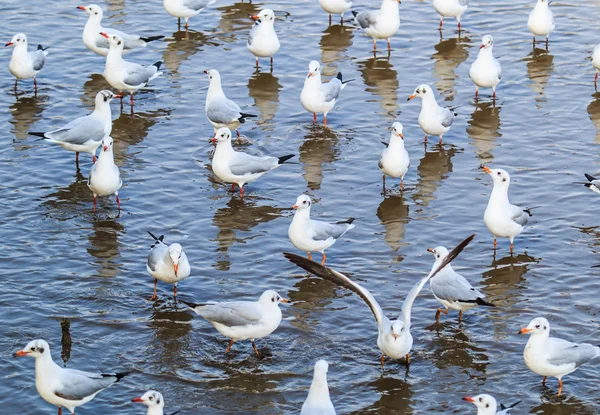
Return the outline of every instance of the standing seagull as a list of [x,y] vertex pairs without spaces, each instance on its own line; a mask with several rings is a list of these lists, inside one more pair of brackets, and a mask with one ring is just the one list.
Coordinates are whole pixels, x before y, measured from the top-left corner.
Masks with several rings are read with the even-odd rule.
[[310,260],[291,253],[284,253],[285,257],[293,263],[309,272],[354,292],[361,297],[369,307],[375,318],[378,328],[378,334],[377,345],[382,353],[381,360],[382,369],[384,370],[385,356],[395,359],[406,358],[406,366],[410,364],[410,356],[413,340],[410,330],[412,305],[425,283],[449,263],[465,248],[475,235],[472,235],[459,244],[440,264],[438,268],[432,270],[429,275],[423,278],[413,287],[404,300],[400,317],[393,322],[385,316],[379,304],[368,290],[341,273]]
[[308,395],[302,407],[300,415],[336,415],[335,409],[331,401],[329,391],[327,380],[328,364],[325,360],[320,360],[315,363],[313,378]]
[[288,299],[280,297],[278,293],[272,290],[266,290],[257,301],[238,301],[209,304],[197,304],[181,301],[192,309],[195,313],[203,317],[210,323],[223,335],[231,339],[225,353],[229,352],[234,342],[250,339],[255,353],[259,358],[263,358],[255,345],[255,340],[268,336],[278,328],[283,317],[279,306],[280,302],[289,303]]
[[[164,415],[163,409],[165,404],[164,399],[161,393],[153,390],[149,390],[140,397],[133,398],[131,402],[141,403],[145,404],[148,409],[146,415]],[[174,415],[180,411],[170,414]]]
[[121,36],[124,42],[124,47],[123,54],[135,49],[146,47],[148,42],[154,41],[164,38],[164,36],[159,36],[143,37],[136,35],[131,35],[116,29],[102,27],[103,11],[97,4],[92,4],[87,6],[78,6],[77,8],[87,12],[89,16],[84,29],[82,39],[84,44],[88,49],[97,54],[103,56],[107,56],[109,49],[109,42],[99,33],[103,32]]
[[211,69],[203,72],[209,76],[209,88],[207,94],[205,105],[205,112],[209,121],[213,126],[215,134],[219,128],[225,127],[236,131],[238,137],[240,137],[238,130],[239,126],[244,123],[246,118],[255,117],[257,116],[241,112],[241,108],[234,102],[226,97],[221,86],[221,78],[220,74],[217,70]]
[[331,26],[332,18],[332,14],[340,14],[341,18],[339,23],[343,25],[343,14],[352,7],[352,2],[347,0],[319,0],[319,3],[324,10],[329,14],[329,23]]
[[119,98],[122,96],[113,94],[111,91],[104,90],[97,93],[95,100],[95,108],[93,112],[86,116],[78,118],[70,122],[63,127],[49,132],[29,132],[29,134],[47,139],[49,142],[56,143],[65,149],[76,152],[76,161],[77,165],[80,152],[90,153],[95,164],[96,158],[95,154],[97,149],[100,145],[103,138],[111,134],[112,128],[112,119],[110,103],[114,98]]
[[493,55],[493,46],[494,42],[492,36],[486,34],[482,39],[478,56],[474,63],[470,66],[469,75],[476,86],[476,92],[475,97],[478,98],[478,91],[480,87],[491,87],[493,91],[493,99],[496,100],[496,87],[500,82],[502,75],[502,71],[500,63]]
[[386,39],[388,46],[388,52],[391,51],[390,37],[394,35],[398,30],[400,25],[399,6],[400,0],[383,0],[379,10],[373,10],[359,13],[352,11],[355,20],[364,31],[369,36],[373,39],[374,52],[376,52],[376,41],[379,39]]
[[102,31],[101,35],[108,40],[110,47],[106,61],[106,66],[103,75],[109,84],[120,91],[127,90],[130,94],[130,104],[134,106],[134,92],[144,87],[151,81],[163,73],[158,71],[163,62],[159,61],[149,66],[144,66],[131,62],[127,61],[122,58],[124,43],[123,39],[118,35],[108,34]]
[[442,145],[442,138],[445,133],[449,131],[454,120],[455,114],[450,110],[446,108],[440,107],[436,101],[433,91],[429,86],[424,84],[418,86],[415,90],[413,94],[408,97],[408,100],[418,97],[422,99],[422,107],[418,118],[418,122],[425,134],[424,142],[427,142],[428,135],[439,136],[439,144]]
[[546,318],[539,317],[532,320],[527,327],[520,330],[520,334],[531,334],[524,350],[524,360],[529,369],[539,375],[544,376],[542,383],[544,386],[548,376],[557,378],[559,382],[558,396],[561,395],[563,386],[562,377],[573,372],[580,366],[600,356],[600,347],[585,343],[574,343],[558,338],[550,337],[550,325]]
[[461,30],[461,25],[460,20],[462,16],[466,11],[468,7],[470,0],[433,0],[433,6],[437,12],[440,16],[440,22],[439,27],[441,31],[443,24],[443,17],[453,17],[457,19],[458,29],[459,33]]
[[255,23],[250,32],[247,42],[247,46],[251,53],[255,55],[256,59],[256,67],[259,68],[258,57],[269,57],[271,67],[273,67],[273,55],[280,49],[280,43],[276,32],[274,28],[275,16],[273,11],[269,9],[263,9],[256,15],[251,16]]
[[499,169],[491,169],[485,166],[480,167],[493,178],[493,187],[487,207],[484,214],[484,222],[489,230],[494,236],[494,251],[497,246],[496,237],[508,237],[510,241],[510,252],[513,253],[514,243],[514,238],[522,232],[529,219],[532,215],[530,209],[523,209],[510,203],[508,195],[508,191],[510,183],[510,176],[505,170]]
[[300,195],[297,199],[296,203],[293,207],[296,211],[292,221],[288,229],[288,236],[293,245],[298,249],[308,253],[308,259],[312,260],[311,252],[320,252],[322,256],[321,264],[324,265],[326,258],[324,251],[330,247],[342,236],[347,232],[356,226],[353,224],[354,218],[350,218],[344,221],[331,223],[310,219],[311,201],[310,197],[306,195]]
[[178,18],[178,26],[180,26],[180,19],[185,18],[185,29],[188,30],[188,20],[192,17],[198,15],[202,10],[216,1],[217,0],[164,0],[163,5],[166,11],[172,16]]
[[174,284],[174,289],[173,293],[175,301],[177,296],[177,283],[190,276],[191,268],[186,255],[182,247],[179,243],[174,243],[170,245],[166,245],[163,241],[164,235],[157,237],[150,232],[148,232],[155,242],[151,246],[151,250],[148,256],[146,267],[147,271],[154,279],[154,293],[150,301],[157,299],[157,284],[159,279],[164,282]]
[[88,186],[94,195],[93,206],[94,212],[96,208],[96,202],[97,196],[108,196],[114,194],[120,211],[120,201],[118,195],[118,191],[122,186],[122,182],[119,169],[114,163],[113,146],[113,138],[107,135],[101,142],[102,149],[100,153],[97,161],[91,168],[88,179]]
[[549,7],[550,0],[537,0],[536,5],[529,15],[527,26],[529,30],[533,35],[533,43],[534,49],[536,42],[535,36],[546,36],[546,49],[548,48],[549,34],[555,29],[555,23],[553,14]]
[[[459,311],[459,322],[461,322],[463,312],[479,305],[486,306],[495,306],[485,301],[485,295],[477,290],[461,275],[455,272],[450,263],[434,277],[430,279],[430,287],[434,296],[446,309],[438,308],[435,317],[438,324],[440,320],[440,316],[442,312],[447,315],[449,308],[455,310]],[[448,250],[444,246],[439,246],[433,249],[428,247],[427,251],[433,254],[435,259],[432,269],[436,269],[448,254]]]
[[502,404],[500,406],[500,411],[497,412],[497,403],[496,399],[492,396],[487,394],[481,394],[474,397],[467,396],[462,399],[464,400],[473,403],[478,409],[477,415],[509,415],[511,410],[517,405],[522,401],[519,401],[507,407]]
[[16,78],[14,87],[15,93],[17,90],[18,80],[33,78],[34,80],[34,88],[37,93],[37,82],[36,77],[43,67],[45,62],[45,58],[48,53],[44,47],[40,44],[35,52],[28,52],[27,47],[27,38],[25,34],[21,33],[14,35],[11,41],[5,44],[6,47],[14,47],[9,65],[9,69],[12,75]]
[[35,358],[35,368],[36,388],[41,397],[47,402],[58,407],[58,415],[62,415],[63,407],[73,414],[76,408],[90,401],[100,392],[118,381],[129,373],[108,374],[94,373],[60,367],[53,361],[48,343],[42,339],[30,341],[25,348],[16,352],[13,357],[29,356]]
[[217,145],[212,160],[212,169],[216,176],[224,182],[232,184],[232,192],[235,184],[239,185],[241,198],[244,194],[243,185],[256,180],[269,171],[278,167],[286,161],[295,156],[289,155],[279,157],[263,156],[253,156],[233,149],[231,142],[231,130],[225,126],[216,132],[215,137],[210,141],[216,141]]
[[404,146],[403,127],[400,122],[395,122],[392,126],[392,130],[389,144],[384,142],[383,143],[387,148],[382,153],[378,165],[383,174],[383,190],[385,193],[385,187],[386,175],[395,178],[400,178],[400,190],[403,190],[403,179],[410,165],[410,159],[407,151]]
[[334,106],[341,92],[345,87],[347,83],[353,80],[343,81],[341,72],[338,72],[337,77],[332,79],[327,83],[322,83],[321,78],[320,64],[316,61],[311,61],[309,65],[309,71],[301,93],[301,103],[303,107],[314,115],[313,122],[316,123],[317,119],[317,113],[324,113],[324,126],[327,127],[327,114]]

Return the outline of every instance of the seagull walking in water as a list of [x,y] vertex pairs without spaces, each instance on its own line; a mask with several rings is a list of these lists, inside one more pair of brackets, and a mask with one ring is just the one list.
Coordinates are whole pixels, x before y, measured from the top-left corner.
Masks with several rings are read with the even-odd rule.
[[383,173],[383,190],[385,194],[385,190],[386,175],[395,178],[400,178],[400,190],[403,190],[403,181],[404,177],[407,172],[410,165],[410,160],[409,155],[404,145],[403,127],[400,122],[396,122],[392,125],[391,132],[390,143],[382,142],[387,147],[381,154],[378,166]]
[[546,50],[548,47],[549,35],[555,28],[555,23],[553,13],[549,7],[551,0],[537,0],[536,4],[529,16],[527,26],[529,30],[533,35],[533,46],[535,49],[536,40],[536,36],[546,36]]
[[469,0],[433,0],[433,6],[434,8],[440,16],[440,20],[439,27],[441,31],[443,25],[443,21],[444,17],[451,17],[456,18],[459,32],[461,31],[461,17],[466,11],[469,5]]
[[120,201],[118,195],[118,191],[122,186],[122,182],[119,169],[114,162],[113,145],[113,138],[107,135],[101,142],[102,149],[96,163],[91,168],[88,179],[88,186],[93,193],[94,197],[93,202],[93,210],[96,211],[97,196],[107,196],[115,194],[118,207],[120,211]]
[[27,49],[27,38],[25,34],[20,33],[13,36],[12,40],[4,45],[7,47],[12,47],[13,51],[9,65],[9,70],[15,78],[14,90],[17,91],[18,83],[18,79],[34,79],[34,88],[37,93],[37,83],[36,76],[44,66],[45,62],[45,57],[49,54],[42,45],[38,45],[37,50],[30,52]]
[[439,136],[439,143],[441,146],[443,139],[443,135],[449,131],[453,123],[455,115],[451,110],[439,106],[435,98],[433,91],[429,85],[419,85],[415,90],[413,94],[408,97],[408,100],[418,97],[422,99],[422,107],[418,118],[418,122],[421,128],[425,133],[424,142],[427,142],[428,135]]
[[150,301],[157,299],[157,284],[159,280],[169,283],[174,284],[173,296],[176,301],[177,296],[177,283],[189,277],[191,270],[187,257],[182,247],[179,243],[174,243],[170,245],[166,245],[163,241],[164,235],[157,237],[150,232],[148,232],[154,241],[147,259],[146,267],[148,272],[154,279],[154,293]]
[[492,36],[486,34],[482,39],[482,43],[480,47],[478,56],[475,62],[471,65],[469,73],[471,80],[475,83],[476,89],[475,98],[478,98],[479,87],[492,88],[493,92],[493,99],[496,100],[496,86],[500,83],[502,75],[502,71],[500,63],[493,55],[493,46],[494,42]]
[[256,15],[251,16],[255,23],[250,32],[247,42],[247,46],[251,53],[255,55],[256,59],[256,67],[259,68],[258,57],[264,58],[269,57],[271,67],[273,67],[273,57],[280,47],[280,43],[276,32],[274,28],[275,19],[275,15],[273,11],[269,9],[263,9]]
[[390,38],[398,31],[400,24],[399,8],[400,0],[382,0],[381,6],[379,10],[374,10],[358,13],[354,11],[352,13],[357,23],[365,32],[369,36],[373,39],[373,44],[374,52],[376,52],[376,42],[380,39],[386,39],[389,53],[391,50],[391,45]]

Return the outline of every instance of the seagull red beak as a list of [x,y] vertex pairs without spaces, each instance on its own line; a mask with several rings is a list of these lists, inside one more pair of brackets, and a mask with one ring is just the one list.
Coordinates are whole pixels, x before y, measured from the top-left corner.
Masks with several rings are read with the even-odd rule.
[[313,72],[309,72],[308,77],[309,79],[313,74]]
[[293,205],[292,209],[298,209],[299,206],[295,204],[296,205]]
[[251,15],[253,16],[249,16],[254,20],[259,20],[260,18],[260,16],[256,15]]
[[531,330],[527,328],[522,328],[519,332],[519,334],[525,334],[530,332]]
[[481,168],[487,173],[489,174],[493,173],[491,172],[493,171],[486,166],[482,166]]
[[474,402],[474,399],[472,397],[468,396],[467,396],[463,398],[464,401],[473,402]]
[[410,100],[416,97],[416,94],[413,94],[409,96],[408,99],[409,100]]
[[292,302],[288,299],[282,298],[281,297],[280,302],[286,303],[290,303]]
[[175,276],[177,276],[178,268],[178,264],[174,264],[174,270]]
[[20,350],[14,353],[14,357],[18,357],[27,356],[28,354],[28,353],[22,350]]
[[208,70],[204,70],[204,73],[208,75],[209,74]]
[[84,6],[77,6],[77,9],[84,10],[85,12],[86,8],[85,6]]
[[485,46],[483,43],[481,46],[480,44],[480,49],[484,48]]
[[5,47],[13,45],[13,42],[9,42],[5,44]]
[[427,252],[433,253],[435,251],[431,248],[429,248],[428,247]]
[[132,402],[141,402],[139,403],[143,402],[142,398],[138,397],[135,398],[134,399],[133,397]]
[[107,151],[109,147],[106,145],[104,147],[103,145],[103,150],[106,151]]
[[108,39],[110,37],[104,32],[100,32],[100,36],[101,35],[106,38]]
[[123,98],[123,95],[121,94],[116,94],[118,95],[114,95],[113,98]]

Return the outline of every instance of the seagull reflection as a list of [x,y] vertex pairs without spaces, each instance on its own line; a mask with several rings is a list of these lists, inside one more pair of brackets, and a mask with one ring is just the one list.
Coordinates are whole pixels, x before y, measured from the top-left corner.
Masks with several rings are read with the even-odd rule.
[[305,139],[299,149],[299,160],[305,173],[303,175],[310,190],[316,190],[320,189],[323,178],[324,163],[332,163],[339,159],[340,155],[340,151],[337,146],[338,142],[338,136],[331,130],[316,124],[309,126],[309,130],[305,136]]
[[115,162],[120,166],[124,159],[127,148],[138,144],[144,140],[148,134],[150,128],[171,114],[171,110],[165,109],[158,109],[158,110],[143,112],[136,112],[135,114],[121,113],[119,117],[113,121],[113,127],[111,135],[114,139],[115,153]]
[[294,305],[294,319],[291,324],[304,332],[319,332],[320,319],[316,316],[312,316],[312,312],[318,312],[330,308],[333,298],[337,297],[336,292],[338,287],[334,284],[321,278],[311,277],[308,278],[304,275],[299,277],[294,287],[297,290],[290,290],[288,296]]
[[[111,86],[107,82],[104,77],[100,74],[91,74],[90,79],[85,82],[83,86],[83,94],[80,95],[80,98],[84,106],[93,110],[95,103],[95,98],[98,92],[102,90],[107,89],[112,90]],[[117,110],[113,108],[113,114],[117,112]]]
[[587,111],[590,117],[590,119],[596,129],[595,143],[600,143],[600,92],[596,92],[591,96],[594,98],[587,107]]
[[181,78],[179,71],[181,64],[186,61],[194,55],[202,50],[203,46],[209,41],[210,37],[200,32],[188,31],[178,31],[173,33],[172,37],[173,41],[169,41],[167,46],[163,52],[163,60],[170,76],[174,79],[178,79]]
[[385,228],[386,235],[384,240],[387,245],[395,251],[397,251],[400,247],[408,245],[408,243],[404,242],[405,228],[406,225],[409,221],[409,205],[405,203],[403,197],[385,197],[378,207],[377,212],[377,216]]
[[397,103],[397,89],[399,88],[398,75],[396,70],[394,70],[388,55],[387,57],[378,58],[374,57],[357,63],[358,67],[366,87],[366,92],[373,93],[380,97],[380,105],[383,111],[394,118],[399,107]]
[[539,262],[541,260],[523,253],[524,254],[511,255],[498,259],[494,256],[492,262],[489,266],[489,269],[482,274],[483,280],[481,283],[482,291],[491,298],[499,298],[507,302],[506,306],[512,306],[520,301],[515,295],[515,289],[522,289],[526,288],[524,284],[526,281],[524,277],[528,270],[528,267]]
[[[90,245],[86,251],[95,259],[98,275],[102,277],[115,277],[120,271],[120,269],[123,265],[120,252],[121,244],[118,238],[125,233],[124,226],[118,221],[113,218],[108,218],[104,219],[97,217],[92,221],[93,231],[89,236]],[[88,189],[88,199],[90,198]]]
[[436,199],[434,193],[441,184],[442,180],[446,179],[453,168],[452,161],[452,157],[458,152],[463,152],[454,146],[449,147],[439,146],[432,146],[432,151],[426,151],[417,168],[417,173],[418,177],[416,186],[417,191],[411,194],[411,197],[416,204],[422,206],[428,206],[430,202]]
[[453,101],[455,93],[455,86],[457,77],[455,72],[457,67],[468,59],[471,42],[470,38],[466,37],[461,38],[440,39],[439,43],[433,47],[437,50],[432,56],[434,63],[433,69],[439,80],[435,84],[440,95],[445,97],[445,101]]
[[[458,326],[447,321],[439,325],[432,339],[432,343],[427,345],[427,347],[434,349],[432,355],[428,358],[441,372],[437,375],[442,377],[442,382],[446,373],[455,379],[454,370],[448,372],[447,369],[452,367],[454,368],[458,367],[464,370],[460,372],[468,372],[470,377],[474,377],[481,381],[485,381],[489,360],[487,350],[479,346],[469,338],[465,332]],[[466,319],[473,318],[470,314]]]
[[546,101],[544,92],[554,68],[553,62],[554,56],[542,49],[535,48],[526,58],[522,59],[526,62],[527,70],[527,76],[531,82],[530,87],[536,95],[534,99],[539,103]]
[[480,164],[492,163],[493,159],[492,151],[496,146],[496,139],[503,135],[499,132],[500,126],[500,107],[496,107],[493,102],[480,102],[476,104],[470,120],[468,122],[469,125],[466,131],[469,137],[472,141],[471,144],[477,148],[477,155]]
[[[415,413],[415,409],[411,406],[413,393],[410,383],[395,376],[381,376],[371,383],[366,385],[371,390],[375,391],[379,397],[378,401],[367,407],[361,409],[358,413],[399,414],[411,414]],[[404,372],[406,368],[402,367],[400,370]]]
[[19,140],[23,140],[29,137],[28,133],[31,128],[31,126],[42,118],[42,114],[46,107],[49,100],[49,97],[45,95],[38,95],[34,97],[27,97],[17,98],[15,102],[9,106],[10,116],[9,122],[12,126],[10,130]]
[[[345,53],[352,44],[353,32],[354,29],[339,25],[333,25],[324,30],[319,44],[321,49],[322,56],[320,61],[324,64],[330,64],[346,58]],[[326,75],[337,76],[337,71],[334,73],[326,73]]]
[[[249,95],[254,99],[255,106],[259,108],[261,115],[259,125],[261,125],[265,123],[270,124],[278,110],[279,98],[279,91],[283,88],[279,81],[279,79],[271,73],[261,72],[257,70],[248,82]],[[273,130],[274,126],[270,129]]]
[[87,185],[87,178],[83,176],[81,170],[77,169],[75,175],[75,180],[67,186],[63,187],[52,187],[52,193],[42,197],[43,201],[40,205],[47,211],[47,215],[57,220],[66,220],[75,218],[80,216],[83,206],[87,206],[91,201],[91,193]]
[[547,386],[539,385],[537,390],[540,390],[540,398],[541,403],[529,410],[529,413],[536,414],[551,414],[562,413],[557,411],[557,408],[563,408],[564,413],[582,415],[598,415],[598,404],[591,398],[589,403],[581,401],[578,397],[571,395],[566,398],[564,397],[557,396],[555,391],[548,387]]
[[[218,7],[217,10],[221,12],[221,19],[219,22],[219,28],[221,32],[220,39],[227,43],[232,43],[238,40],[238,38],[235,32],[244,31],[246,36],[247,35],[252,25],[252,20],[249,16],[257,15],[260,10],[260,6],[255,5],[250,2],[245,2],[237,2],[230,5]],[[253,64],[254,60],[250,59],[248,64]]]
[[186,369],[187,365],[186,359],[181,358],[189,349],[195,347],[191,344],[193,340],[191,335],[193,314],[189,313],[185,307],[180,310],[169,309],[153,307],[148,326],[152,331],[148,346],[153,350],[153,354],[160,357],[160,362],[152,362],[162,367],[166,367],[175,372],[178,368]]

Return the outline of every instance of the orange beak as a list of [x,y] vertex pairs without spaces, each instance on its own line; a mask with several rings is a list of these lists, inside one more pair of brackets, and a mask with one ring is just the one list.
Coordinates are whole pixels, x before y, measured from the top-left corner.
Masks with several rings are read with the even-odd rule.
[[309,72],[308,77],[309,79],[313,74],[313,72]]
[[86,8],[85,6],[84,6],[77,6],[77,9],[84,10],[85,12]]
[[133,402],[143,402],[143,400],[139,397],[135,397],[137,398],[133,398],[132,401]]
[[209,141],[209,142],[214,143],[218,141],[216,137],[212,137],[214,138],[210,138]]
[[106,151],[107,151],[109,147],[106,145],[104,147],[103,145],[103,150]]
[[177,277],[178,268],[178,264],[174,264],[174,272]]
[[428,247],[427,252],[433,253],[435,251],[431,248],[429,248]]
[[282,298],[281,297],[280,302],[286,303],[290,303],[292,302],[288,299]]
[[402,133],[398,133],[398,136],[403,139],[404,139],[403,134]]
[[468,396],[467,396],[463,398],[464,401],[473,402],[474,402],[474,399],[472,397]]
[[5,44],[6,47],[9,46],[13,45],[13,42],[9,42]]
[[409,96],[407,100],[410,100],[416,97],[416,96],[417,95],[413,94]]
[[401,0],[397,0],[399,4],[400,3],[401,5]]
[[256,15],[252,15],[251,17],[253,20],[257,20],[260,19],[260,16]]
[[481,168],[487,173],[489,174],[493,173],[491,172],[493,171],[486,166],[482,166]]
[[100,35],[108,39],[110,37],[104,32],[100,32]]
[[393,334],[394,339],[396,339],[400,336],[398,334]]
[[292,209],[298,209],[299,206],[295,204],[295,205],[292,206]]
[[519,334],[525,334],[530,332],[531,330],[527,328],[522,328],[519,332]]
[[14,357],[18,357],[27,356],[28,354],[28,353],[22,350],[20,350],[14,353]]

